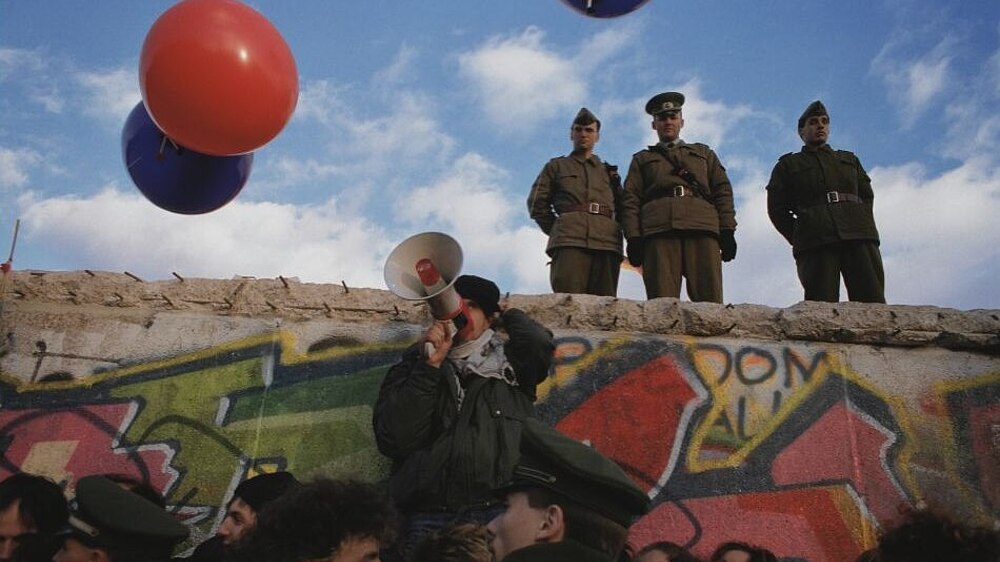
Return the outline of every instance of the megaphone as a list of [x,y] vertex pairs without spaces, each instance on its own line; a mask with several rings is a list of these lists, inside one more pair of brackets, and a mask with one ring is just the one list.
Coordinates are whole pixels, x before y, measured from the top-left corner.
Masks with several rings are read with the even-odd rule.
[[[451,236],[438,232],[423,232],[410,237],[402,242],[389,254],[384,267],[384,277],[387,287],[396,295],[407,300],[425,300],[433,317],[441,322],[451,320],[452,337],[465,340],[474,327],[468,320],[468,313],[466,305],[453,286],[461,270],[463,258],[461,247]],[[429,355],[434,349],[428,349]]]

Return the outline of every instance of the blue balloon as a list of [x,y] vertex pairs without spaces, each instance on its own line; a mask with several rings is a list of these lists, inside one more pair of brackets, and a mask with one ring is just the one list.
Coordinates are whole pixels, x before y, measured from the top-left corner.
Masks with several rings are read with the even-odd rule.
[[632,12],[647,2],[649,0],[563,0],[571,9],[587,16],[598,18],[608,18],[617,17]]
[[220,208],[232,200],[241,190],[249,177],[253,160],[253,153],[231,156],[214,156],[202,154],[177,145],[163,134],[150,117],[141,101],[129,114],[122,131],[122,152],[125,165],[134,183],[147,199],[160,208],[179,214],[204,214]]

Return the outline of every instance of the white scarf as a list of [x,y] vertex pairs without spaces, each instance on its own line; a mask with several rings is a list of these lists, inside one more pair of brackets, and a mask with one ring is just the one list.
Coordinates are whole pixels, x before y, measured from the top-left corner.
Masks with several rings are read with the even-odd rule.
[[512,386],[519,386],[512,367],[507,360],[504,350],[504,340],[491,329],[487,329],[476,339],[453,346],[448,353],[448,358],[454,363],[456,380],[458,391],[458,405],[460,410],[465,393],[462,381],[471,376],[500,379]]

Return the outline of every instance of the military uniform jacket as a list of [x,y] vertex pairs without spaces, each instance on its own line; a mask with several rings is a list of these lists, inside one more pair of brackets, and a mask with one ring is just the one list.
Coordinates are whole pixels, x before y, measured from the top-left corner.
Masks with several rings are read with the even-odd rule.
[[[801,152],[783,155],[774,168],[767,188],[769,217],[775,227],[793,247],[793,254],[797,255],[812,248],[845,240],[868,240],[878,242],[879,238],[873,215],[873,192],[870,179],[858,159],[852,152],[832,149],[827,145],[817,148],[803,147]],[[829,202],[837,198],[840,202]]]
[[[734,230],[736,226],[732,187],[727,175],[716,154],[706,145],[699,143],[689,144],[680,142],[670,149],[661,144],[634,153],[627,175],[624,189],[622,222],[626,238],[645,237],[682,231],[700,231],[718,234],[720,229]],[[690,189],[694,196],[678,197],[661,196],[666,190],[673,190],[675,186],[683,186]],[[691,172],[701,189],[677,174],[678,166]]]
[[390,368],[382,384],[373,414],[374,433],[379,450],[392,460],[390,491],[397,504],[405,510],[426,511],[457,511],[464,507],[483,505],[494,499],[491,492],[510,478],[518,458],[521,420],[534,414],[535,387],[547,376],[553,355],[554,346],[552,333],[518,309],[509,309],[501,317],[509,339],[502,348],[519,384],[513,387],[503,379],[469,376],[463,385],[464,395],[460,409],[454,363],[447,358],[438,369],[427,364],[422,353],[422,342],[410,347],[404,354],[402,361]]
[[[622,255],[623,246],[621,229],[617,219],[615,195],[608,172],[598,156],[594,155],[586,159],[570,155],[551,159],[543,168],[533,184],[527,203],[530,216],[549,237],[546,252],[550,255],[559,247],[573,247],[599,251],[611,251]],[[593,213],[579,210],[592,204],[598,205],[601,213]]]

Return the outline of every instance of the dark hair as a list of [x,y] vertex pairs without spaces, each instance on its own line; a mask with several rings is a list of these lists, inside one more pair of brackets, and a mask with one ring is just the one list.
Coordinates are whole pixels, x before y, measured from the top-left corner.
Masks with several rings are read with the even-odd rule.
[[733,551],[739,551],[747,553],[750,556],[748,562],[777,562],[776,554],[765,548],[740,541],[732,541],[722,543],[715,549],[710,558],[710,562],[718,562],[727,553]]
[[490,546],[490,534],[486,526],[476,523],[464,523],[450,525],[435,531],[427,536],[417,545],[409,562],[491,562],[493,558]]
[[975,562],[1000,560],[1000,534],[988,528],[962,524],[952,520],[944,515],[927,510],[909,511],[898,525],[888,531],[880,538],[878,546],[878,555],[880,562],[934,562],[946,560],[950,562]]
[[558,505],[563,511],[567,538],[591,547],[616,559],[625,547],[628,531],[625,527],[606,517],[570,499],[545,488],[525,488],[529,506],[536,508],[545,508],[552,505]]
[[126,489],[144,498],[162,508],[166,509],[166,502],[164,497],[150,484],[128,475],[118,473],[102,474],[102,476],[122,486]]
[[59,485],[45,477],[26,473],[16,473],[0,482],[0,510],[6,510],[18,500],[18,515],[26,527],[36,529],[38,533],[51,534],[63,528],[68,522],[68,508],[66,499]]
[[387,543],[393,538],[396,524],[396,513],[386,496],[373,485],[355,481],[320,478],[315,481],[298,486],[269,503],[259,512],[255,527],[233,549],[232,558],[233,562],[301,562],[308,559],[327,558],[348,538],[375,538],[381,543]]
[[659,551],[666,555],[671,562],[701,562],[692,553],[683,547],[675,543],[667,541],[662,541],[649,544],[645,546],[636,553],[635,558],[636,559],[650,552]]

